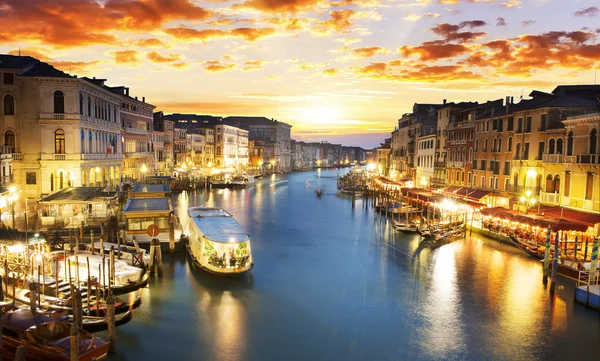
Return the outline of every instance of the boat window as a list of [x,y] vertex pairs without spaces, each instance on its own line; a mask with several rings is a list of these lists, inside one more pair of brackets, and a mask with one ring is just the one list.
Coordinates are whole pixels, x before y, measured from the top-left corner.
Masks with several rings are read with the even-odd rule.
[[222,243],[206,241],[203,252],[204,256],[208,258],[210,264],[215,267],[224,268],[237,268],[246,266],[250,256],[250,252],[247,241],[238,243]]
[[138,230],[146,230],[150,225],[155,224],[161,229],[169,229],[169,217],[147,217],[145,218],[138,218],[128,219],[127,225],[127,230],[133,231]]

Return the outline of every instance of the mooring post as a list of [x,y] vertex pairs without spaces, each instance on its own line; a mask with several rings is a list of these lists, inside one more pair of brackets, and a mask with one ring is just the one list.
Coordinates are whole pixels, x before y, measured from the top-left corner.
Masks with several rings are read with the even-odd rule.
[[16,349],[14,357],[14,361],[26,361],[26,347],[23,345],[21,345],[16,348]]
[[549,265],[550,248],[551,242],[551,229],[550,226],[547,230],[544,255],[543,264],[543,284],[546,285],[548,281]]
[[29,285],[30,295],[29,294],[30,305],[30,309],[34,317],[35,317],[36,312],[37,308],[37,288],[35,283],[31,282]]
[[92,255],[95,255],[94,238],[94,231],[92,230],[90,230],[90,241],[91,251]]
[[556,277],[558,265],[559,255],[560,251],[559,247],[559,243],[560,237],[558,231],[557,233],[556,231],[554,243],[555,242],[554,248],[553,263],[552,269],[551,280],[550,292],[553,294],[555,290]]
[[80,334],[78,325],[77,324],[73,322],[71,325],[70,334],[70,361],[78,361],[79,359],[80,338]]
[[108,352],[113,354],[116,350],[116,336],[115,313],[115,301],[114,296],[111,289],[106,300],[107,306],[107,314],[108,328],[109,348]]

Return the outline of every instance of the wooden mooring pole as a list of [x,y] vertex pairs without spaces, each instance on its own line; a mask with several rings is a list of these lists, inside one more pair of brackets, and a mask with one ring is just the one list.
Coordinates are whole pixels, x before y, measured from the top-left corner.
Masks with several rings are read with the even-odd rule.
[[70,361],[78,361],[79,359],[80,338],[80,334],[78,325],[74,322],[71,324],[70,335]]
[[111,289],[106,300],[107,306],[107,314],[108,328],[109,348],[108,352],[113,354],[116,350],[116,336],[115,313],[115,299]]
[[23,345],[21,345],[16,348],[16,349],[14,357],[14,361],[26,361],[26,347]]

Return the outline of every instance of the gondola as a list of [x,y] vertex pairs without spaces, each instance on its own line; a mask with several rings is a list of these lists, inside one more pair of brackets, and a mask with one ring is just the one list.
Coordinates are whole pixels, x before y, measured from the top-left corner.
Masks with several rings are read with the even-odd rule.
[[525,244],[521,241],[511,235],[509,235],[510,240],[519,248],[531,256],[536,258],[538,259],[542,259],[544,258],[543,254],[538,253],[537,251],[538,247],[534,248],[530,246]]

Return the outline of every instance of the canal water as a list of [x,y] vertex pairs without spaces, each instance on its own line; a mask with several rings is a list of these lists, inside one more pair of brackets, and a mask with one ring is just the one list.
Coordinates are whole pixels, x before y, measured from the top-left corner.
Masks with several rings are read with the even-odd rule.
[[[134,312],[134,320],[118,329],[117,353],[109,360],[196,360],[251,361],[368,360],[600,360],[600,313],[573,302],[574,282],[560,278],[555,296],[543,286],[541,265],[518,250],[475,235],[432,250],[419,245],[419,237],[396,232],[358,197],[354,209],[350,197],[339,195],[336,190],[336,177],[342,170],[324,170],[267,177],[248,190],[214,190],[210,192],[184,193],[174,198],[176,211],[181,215],[190,206],[201,204],[226,208],[251,235],[255,267],[245,278],[231,279],[214,276],[193,268],[183,255],[164,255],[164,275],[143,290],[143,304]],[[321,198],[316,197],[316,186],[325,190]]]

